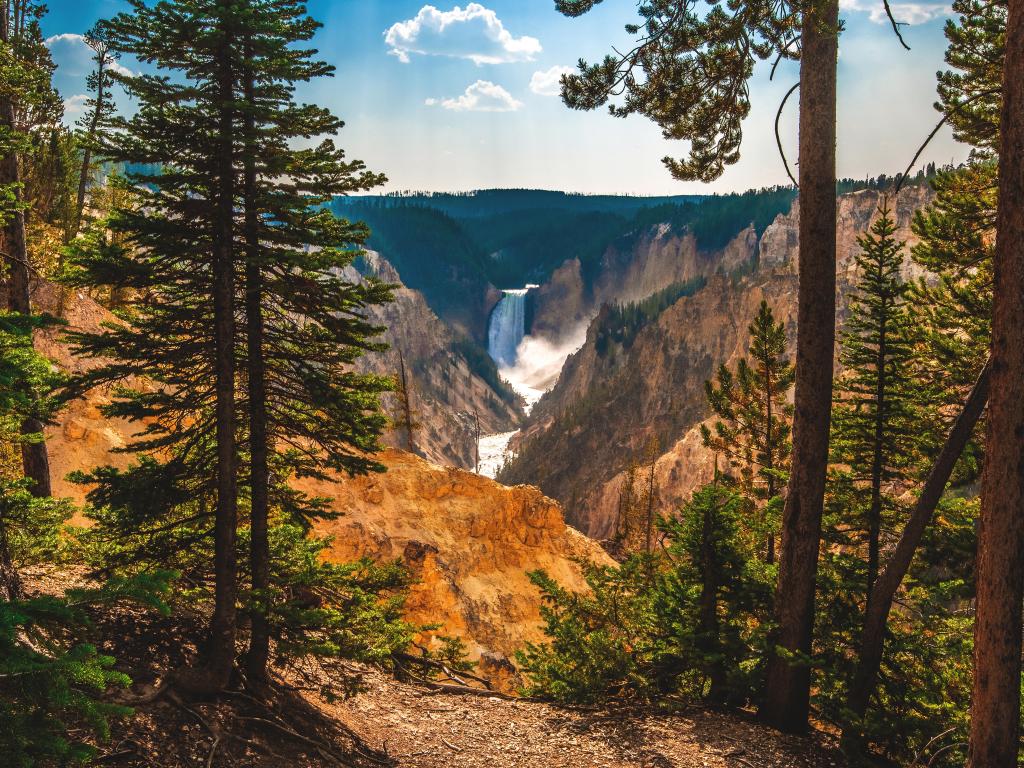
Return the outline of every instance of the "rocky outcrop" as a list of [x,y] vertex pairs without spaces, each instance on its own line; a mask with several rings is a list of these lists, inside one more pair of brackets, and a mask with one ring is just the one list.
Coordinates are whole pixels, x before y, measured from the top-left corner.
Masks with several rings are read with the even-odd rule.
[[524,642],[542,639],[539,597],[526,572],[542,568],[571,590],[585,588],[577,560],[611,562],[600,546],[565,524],[559,504],[529,486],[507,487],[473,473],[434,465],[407,453],[390,450],[378,456],[388,472],[331,483],[307,483],[306,490],[334,498],[332,504],[344,516],[318,524],[318,531],[332,536],[331,557],[343,562],[366,555],[380,559],[401,559],[417,578],[406,605],[408,619],[420,623],[443,622],[442,633],[461,637],[467,643],[469,655],[493,674],[506,666]]
[[[533,483],[564,504],[569,522],[597,539],[608,535],[613,527],[624,470],[641,460],[650,445],[657,445],[656,475],[660,500],[666,510],[683,502],[713,472],[713,461],[701,444],[698,426],[708,415],[703,386],[722,362],[731,366],[747,351],[747,327],[762,298],[768,301],[779,320],[785,321],[791,346],[795,341],[797,279],[798,211],[795,203],[792,211],[775,219],[758,240],[752,229],[740,234],[718,258],[714,271],[718,272],[698,294],[680,299],[637,335],[629,346],[614,345],[599,354],[595,330],[602,317],[592,322],[584,346],[568,359],[556,386],[536,405],[524,429],[511,448],[518,454],[501,476],[504,481]],[[856,276],[857,239],[874,220],[883,194],[868,190],[841,196],[837,215],[839,318],[845,317],[845,299]],[[621,274],[672,275],[670,282],[689,279],[700,264],[682,240],[668,244],[671,235],[654,230],[636,255],[639,259],[663,265],[657,270],[640,265]],[[910,227],[913,213],[927,204],[932,194],[926,186],[907,187],[893,206],[900,239],[915,242]],[[759,268],[749,276],[730,278],[725,275],[755,257]],[[908,258],[904,268],[907,278],[923,274]],[[649,279],[622,284],[649,287],[656,282]]]

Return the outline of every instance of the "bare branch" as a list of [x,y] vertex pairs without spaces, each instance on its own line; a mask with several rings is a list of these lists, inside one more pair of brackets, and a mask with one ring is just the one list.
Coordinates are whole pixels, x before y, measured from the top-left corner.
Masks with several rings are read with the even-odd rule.
[[778,150],[788,177],[789,177],[795,187],[799,190],[799,185],[797,181],[794,177],[789,167],[787,159],[782,145],[779,128],[779,124],[784,107],[788,99],[800,86],[800,82],[798,80],[789,90],[785,95],[781,101],[776,115],[774,124],[775,134]]

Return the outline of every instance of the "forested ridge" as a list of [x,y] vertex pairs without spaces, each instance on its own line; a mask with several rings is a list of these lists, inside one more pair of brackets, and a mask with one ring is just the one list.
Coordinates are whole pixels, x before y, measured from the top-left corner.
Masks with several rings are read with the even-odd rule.
[[[837,0],[741,1],[706,8],[686,0],[642,0],[627,33],[639,42],[560,78],[566,107],[649,118],[681,149],[662,163],[677,180],[712,182],[741,157],[751,77],[758,62],[800,61],[799,156],[793,184],[735,194],[640,197],[533,190],[378,194],[386,176],[346,153],[343,120],[296,93],[335,72],[312,46],[320,25],[300,0],[134,0],[83,36],[93,59],[80,119],[68,121],[37,0],[0,0],[0,756],[10,766],[134,765],[798,765],[1013,766],[1021,762],[1021,671],[1024,582],[1024,0],[954,0],[935,117],[972,151],[963,166],[909,165],[905,172],[857,180],[836,178],[837,65],[842,27]],[[533,487],[511,486],[415,456],[425,417],[415,388],[425,369],[397,348],[394,371],[364,364],[387,352],[381,311],[414,290],[428,349],[444,358],[443,374],[518,420],[519,400],[481,347],[495,290],[543,282],[576,258],[585,291],[598,281],[609,247],[623,253],[654,232],[688,238],[700,255],[721,251],[746,231],[754,243],[798,205],[796,262],[759,273],[756,249],[733,271],[673,282],[642,299],[603,305],[589,327],[587,353],[619,367],[604,389],[662,375],[653,368],[685,334],[671,318],[727,324],[743,337],[729,361],[701,353],[708,372],[700,402],[674,401],[662,424],[647,423],[644,450],[625,458],[610,538],[600,544],[566,527],[560,506]],[[659,431],[684,411],[705,413],[691,457],[709,457],[712,471],[678,506],[662,502]],[[576,404],[557,439],[522,444],[541,463],[561,445],[584,465],[583,436],[615,445],[614,422],[601,403],[640,397],[640,385]],[[842,283],[837,279],[837,194],[868,191],[877,202]],[[69,475],[79,501],[55,496],[54,446],[76,439],[88,446]],[[904,243],[893,212],[911,184],[932,188]],[[747,307],[742,316],[701,317],[713,282],[722,307]],[[572,19],[602,0],[555,0],[555,10]],[[380,280],[371,249],[393,264],[404,285]],[[402,437],[402,449],[383,449],[389,431]]]

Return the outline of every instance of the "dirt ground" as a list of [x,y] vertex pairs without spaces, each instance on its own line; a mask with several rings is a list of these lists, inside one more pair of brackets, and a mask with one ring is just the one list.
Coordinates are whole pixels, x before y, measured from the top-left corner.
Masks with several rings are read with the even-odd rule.
[[367,689],[362,695],[330,708],[333,714],[372,746],[409,768],[649,768],[823,768],[843,765],[840,758],[813,739],[781,736],[740,717],[699,709],[667,714],[630,710],[570,709],[529,701],[436,693],[390,680],[374,671],[366,679]]

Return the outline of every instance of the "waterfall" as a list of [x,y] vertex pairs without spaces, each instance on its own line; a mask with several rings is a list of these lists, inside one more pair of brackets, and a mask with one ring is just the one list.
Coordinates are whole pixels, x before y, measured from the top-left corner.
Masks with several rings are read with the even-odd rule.
[[512,366],[516,364],[517,349],[525,334],[525,319],[526,295],[529,288],[512,290],[503,290],[503,296],[493,310],[490,319],[488,333],[488,352],[499,368]]

